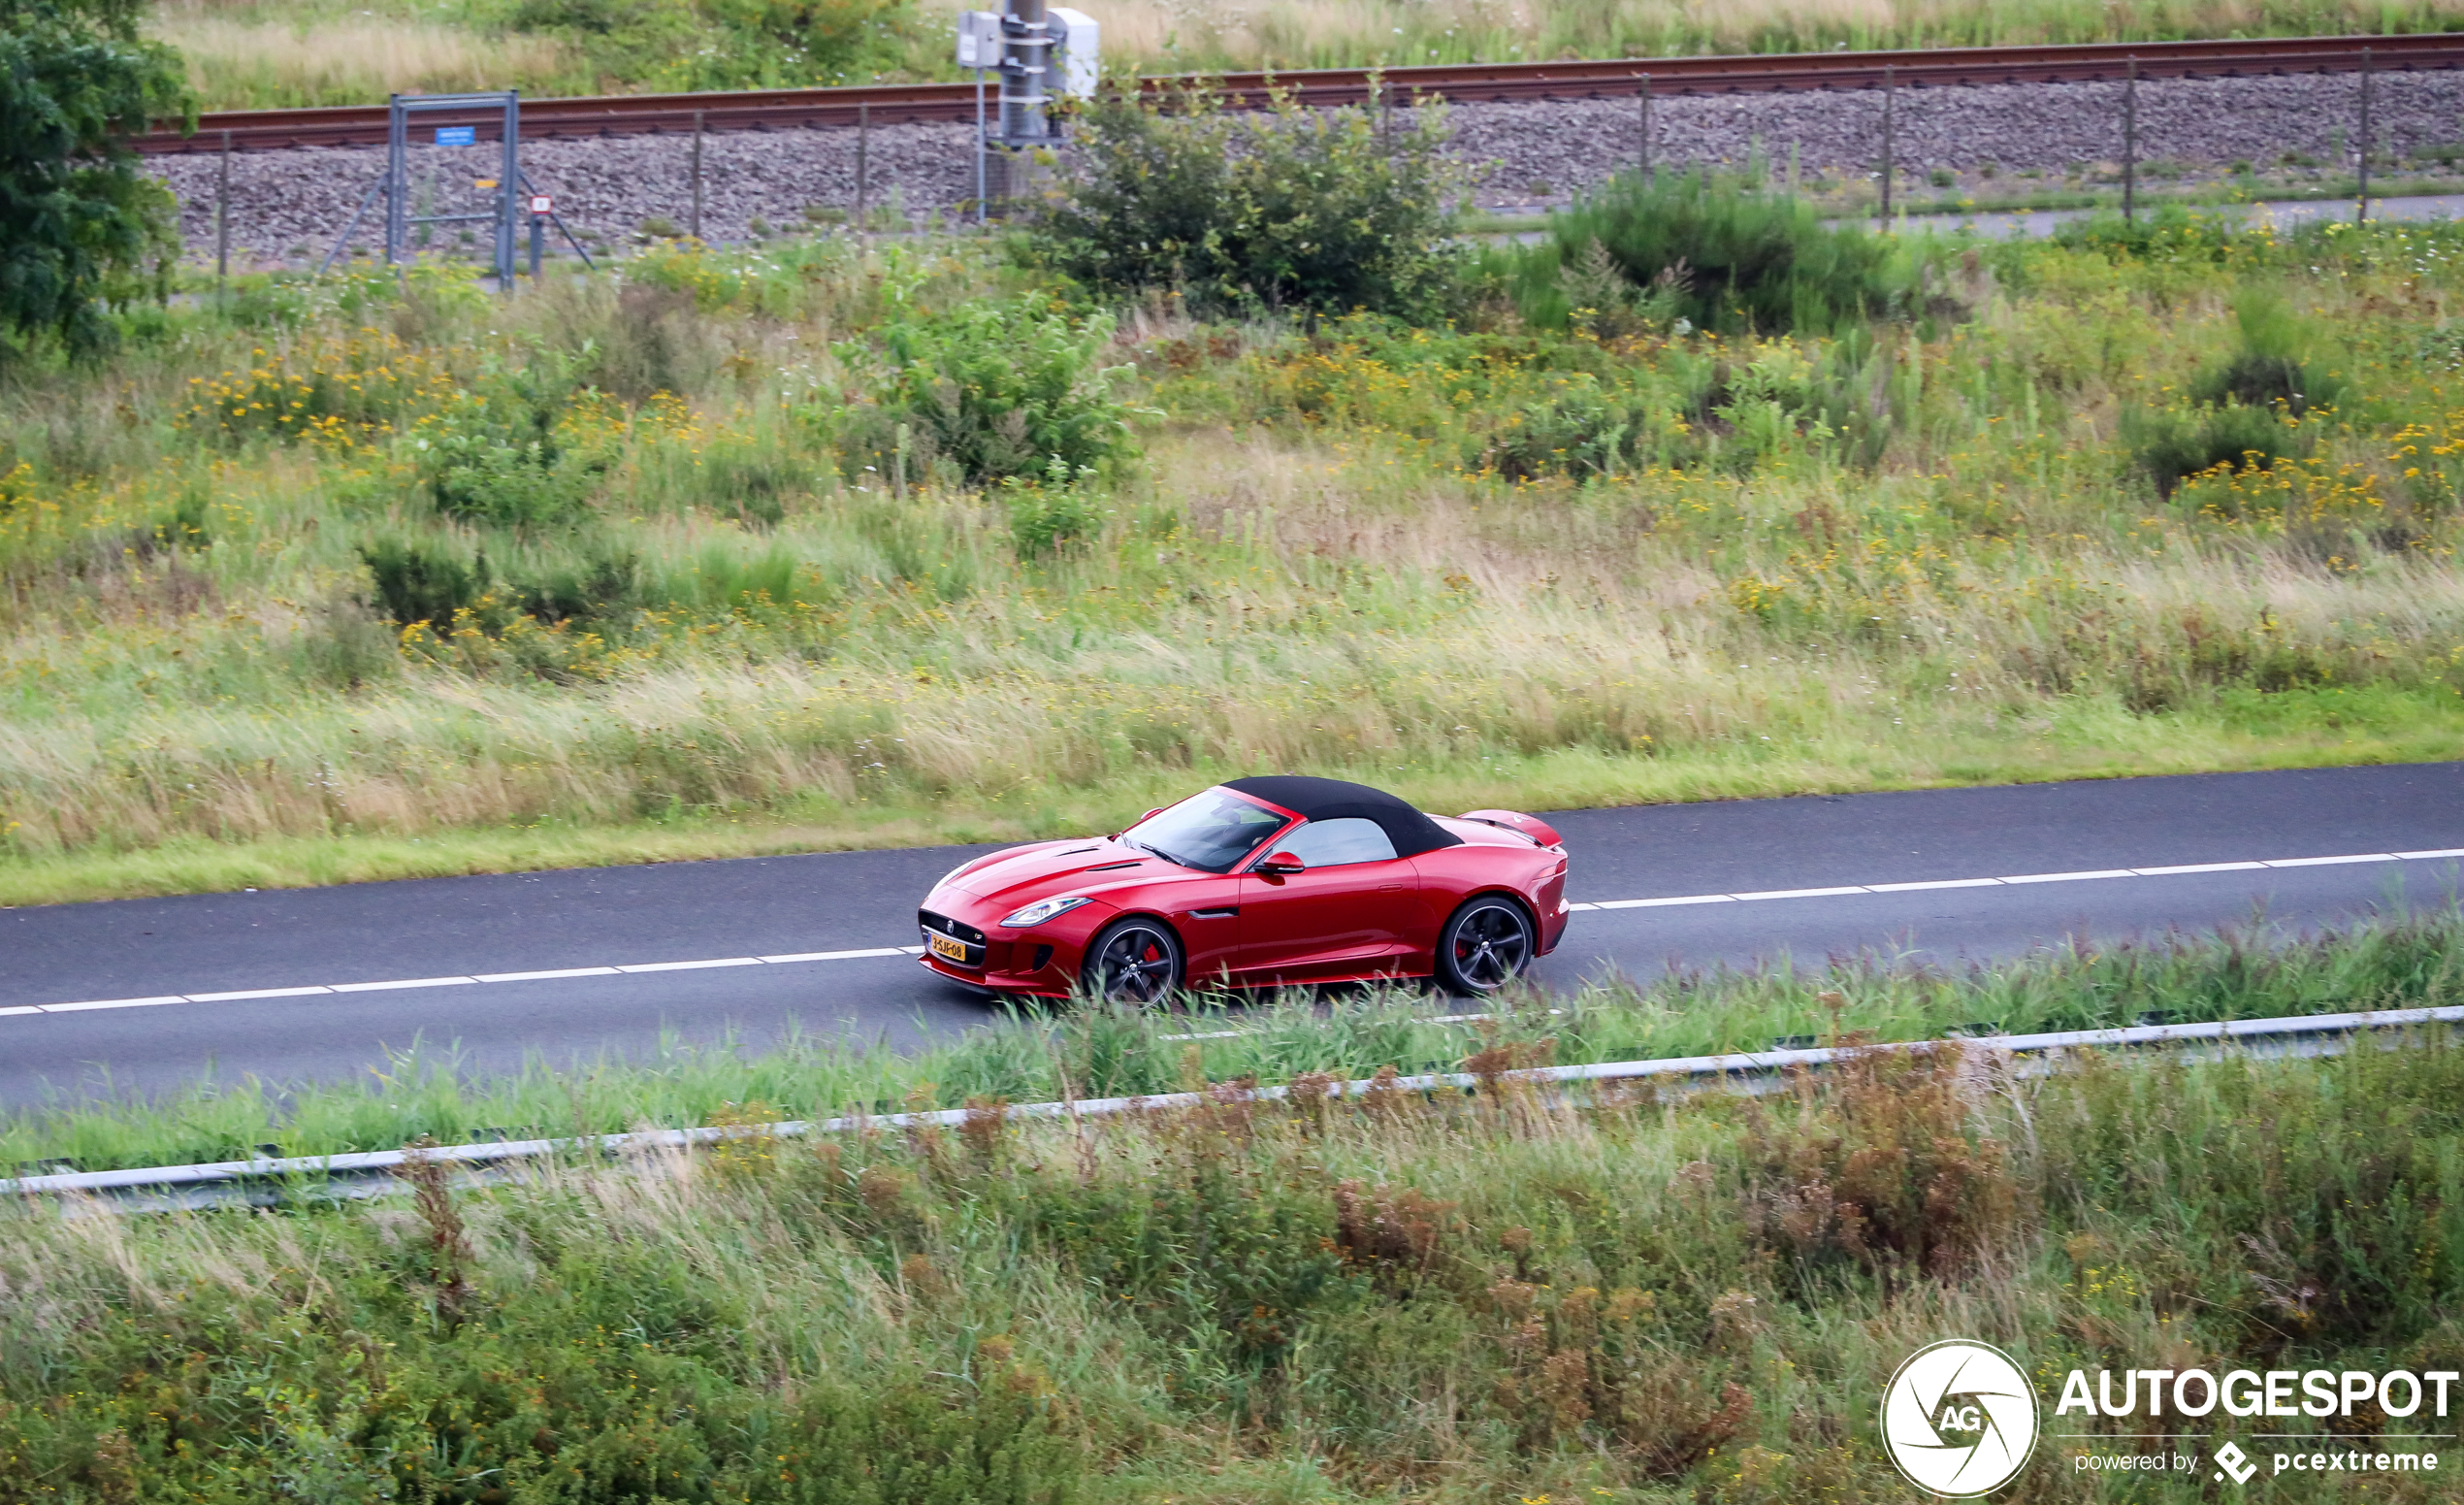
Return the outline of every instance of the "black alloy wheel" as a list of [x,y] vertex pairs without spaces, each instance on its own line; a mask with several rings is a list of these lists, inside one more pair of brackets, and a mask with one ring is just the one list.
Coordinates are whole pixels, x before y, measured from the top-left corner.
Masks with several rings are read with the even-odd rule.
[[1154,920],[1133,917],[1118,921],[1099,933],[1089,947],[1080,980],[1087,993],[1104,1001],[1147,1005],[1162,1002],[1174,993],[1181,983],[1182,958],[1180,942],[1168,928]]
[[1536,932],[1527,911],[1511,900],[1493,895],[1475,898],[1455,912],[1442,932],[1437,956],[1441,983],[1454,993],[1475,997],[1493,994],[1505,988],[1528,966],[1536,951]]

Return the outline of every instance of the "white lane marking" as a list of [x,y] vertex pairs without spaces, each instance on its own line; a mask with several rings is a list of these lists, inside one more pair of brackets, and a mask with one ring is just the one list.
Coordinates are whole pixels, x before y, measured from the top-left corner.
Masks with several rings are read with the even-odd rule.
[[[31,1005],[0,1005],[0,1017],[473,985],[568,979],[762,965],[786,965],[924,955],[925,946],[899,946],[649,964],[277,988]],[[1569,902],[1568,910],[1588,912],[1809,898],[1892,894],[1949,889],[2180,875],[2375,863],[2464,859],[2464,847],[2395,853],[2378,853],[1892,883],[1734,894],[1718,894]]]
[[592,976],[620,976],[619,968],[611,966],[584,967],[503,973],[473,974],[479,983],[496,983],[566,979]]
[[476,984],[477,979],[470,976],[448,976],[418,979],[394,980],[332,985],[332,991],[337,994],[432,988]]
[[184,996],[162,996],[156,997],[125,999],[81,1001],[39,1006],[47,1013],[155,1006],[183,1003],[188,1001]]
[[1597,911],[1602,906],[1592,902],[1570,901],[1566,906],[1569,912],[1576,912]]
[[329,995],[333,990],[325,985],[300,987],[264,989],[192,995],[184,996],[187,1002],[207,1002],[245,1000],[279,998]]
[[1869,889],[1863,886],[1843,886],[1776,891],[1743,892],[1729,896],[1740,901],[1747,901],[1830,897],[1870,893]]
[[833,951],[765,956],[757,959],[762,964],[781,965],[898,956],[908,954],[899,948],[881,947]]

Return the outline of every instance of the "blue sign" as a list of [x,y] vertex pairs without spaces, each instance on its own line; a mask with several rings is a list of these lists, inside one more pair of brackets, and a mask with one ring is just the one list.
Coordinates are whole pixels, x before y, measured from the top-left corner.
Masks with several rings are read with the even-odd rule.
[[435,131],[435,145],[441,147],[466,147],[475,145],[476,139],[474,125],[438,127]]

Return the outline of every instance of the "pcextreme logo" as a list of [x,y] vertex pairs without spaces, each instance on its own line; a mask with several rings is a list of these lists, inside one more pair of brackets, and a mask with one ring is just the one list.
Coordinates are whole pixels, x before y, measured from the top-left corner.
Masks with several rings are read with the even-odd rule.
[[1983,1343],[1955,1339],[1932,1343],[1909,1358],[1893,1376],[1884,1397],[1880,1423],[1886,1450],[1904,1476],[1921,1489],[1947,1499],[1985,1495],[2017,1476],[2031,1455],[2038,1433],[2037,1398],[2032,1385],[2007,1355]]

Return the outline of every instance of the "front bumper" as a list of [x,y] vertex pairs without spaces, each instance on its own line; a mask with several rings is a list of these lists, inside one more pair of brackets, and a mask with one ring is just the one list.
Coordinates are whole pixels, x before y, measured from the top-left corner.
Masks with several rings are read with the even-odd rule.
[[926,968],[955,981],[994,992],[1062,998],[1070,995],[1084,952],[1084,938],[1040,929],[1020,932],[1005,932],[996,925],[979,927],[963,915],[946,912],[962,906],[948,903],[946,895],[936,894],[932,899],[945,901],[938,910],[929,902],[919,914],[920,935],[926,949],[919,960]]

